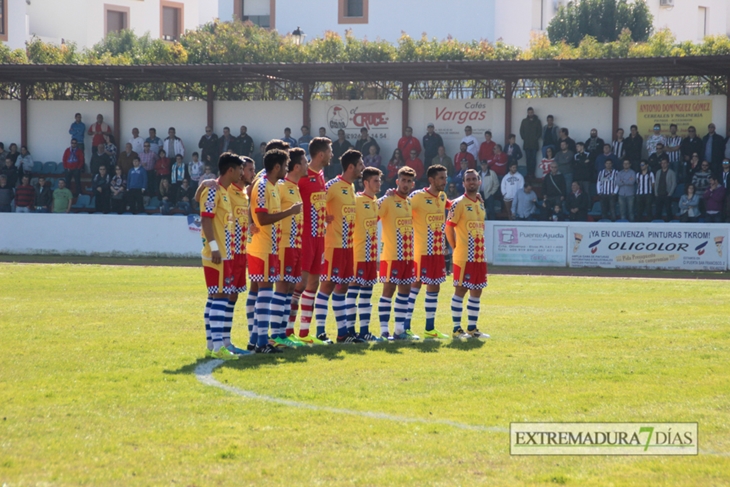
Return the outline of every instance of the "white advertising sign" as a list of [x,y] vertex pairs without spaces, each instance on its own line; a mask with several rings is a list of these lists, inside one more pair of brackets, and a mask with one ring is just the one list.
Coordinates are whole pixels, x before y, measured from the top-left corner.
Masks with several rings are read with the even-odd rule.
[[566,240],[567,234],[565,226],[529,226],[499,225],[495,224],[492,234],[493,240],[493,264],[498,265],[535,266],[566,266]]
[[589,227],[568,226],[568,262],[570,267],[636,268],[651,269],[673,269],[711,271],[724,271],[727,267],[727,228],[720,226],[714,227],[710,225],[685,229],[678,225],[651,224],[647,226],[614,223],[606,225],[596,224]]
[[347,138],[353,145],[359,137],[361,128],[367,128],[369,135],[380,144],[382,140],[395,138],[396,142],[400,135],[400,117],[396,120],[392,120],[392,103],[388,101],[369,101],[365,100],[353,101],[335,100],[328,102],[320,101],[312,104],[312,122],[314,127],[324,126],[328,136],[334,140],[338,139],[337,134],[340,129],[344,130]]

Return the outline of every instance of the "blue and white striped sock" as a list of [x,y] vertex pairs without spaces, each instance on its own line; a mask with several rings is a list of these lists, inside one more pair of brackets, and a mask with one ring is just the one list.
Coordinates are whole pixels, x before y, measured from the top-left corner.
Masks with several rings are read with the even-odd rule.
[[395,334],[399,335],[405,332],[405,326],[404,328],[407,312],[409,295],[397,293],[396,296],[394,308],[395,322]]
[[286,300],[286,294],[274,292],[271,303],[270,310],[272,333],[272,338],[286,338],[285,330],[286,324],[282,322],[282,316],[284,313],[284,308]]
[[378,307],[379,319],[380,323],[381,333],[382,334],[388,333],[389,329],[389,323],[391,312],[392,302],[392,298],[381,296]]
[[471,331],[477,329],[477,324],[480,308],[480,302],[479,298],[469,297],[467,303],[467,320],[468,326],[467,331]]
[[210,318],[209,316],[212,303],[212,298],[208,297],[206,302],[204,314],[204,319],[206,338],[206,345],[209,350],[213,350],[213,344],[211,335],[210,322]]
[[337,336],[346,336],[349,330],[347,317],[346,294],[332,293],[332,302],[333,310],[337,326]]
[[461,327],[461,322],[463,307],[463,298],[456,295],[453,295],[451,302],[451,311],[453,323],[453,331],[455,331]]
[[223,341],[225,346],[229,346],[231,343],[231,332],[233,320],[233,316],[235,307],[235,301],[228,300],[224,319],[225,323],[224,322]]
[[273,292],[271,288],[260,288],[257,296],[255,308],[255,319],[257,327],[257,340],[256,345],[259,347],[267,346],[269,337],[268,334],[271,315],[271,303],[273,296]]
[[371,297],[372,299],[372,290],[371,286],[366,288],[360,288],[359,293],[359,298],[357,306],[360,326],[360,334],[363,335],[369,333],[369,326],[371,318],[372,308]]
[[411,330],[411,321],[417,298],[420,291],[420,287],[411,287],[410,292],[408,298],[408,304],[407,313],[404,324],[404,328],[407,330]]
[[249,344],[256,345],[256,338],[257,332],[255,325],[255,304],[258,293],[258,291],[250,291],[247,297],[246,306],[246,312],[247,322],[249,333]]
[[357,319],[357,299],[359,292],[360,288],[352,286],[347,291],[345,306],[346,306],[346,314],[348,334],[349,332],[355,333],[355,327]]
[[325,330],[327,317],[329,302],[329,296],[321,292],[318,292],[315,299],[314,312],[315,310],[316,332],[317,336],[325,333]]
[[434,330],[435,326],[435,318],[437,309],[438,299],[438,292],[427,292],[426,295],[425,301],[426,323],[425,327],[426,331],[430,331]]
[[216,352],[224,345],[223,340],[223,331],[225,324],[225,315],[227,308],[227,299],[213,299],[209,316],[210,322],[212,342],[213,342],[213,350]]

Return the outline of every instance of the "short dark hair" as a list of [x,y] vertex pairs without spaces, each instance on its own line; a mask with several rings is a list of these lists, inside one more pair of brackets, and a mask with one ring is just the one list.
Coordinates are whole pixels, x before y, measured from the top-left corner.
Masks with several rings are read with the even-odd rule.
[[382,172],[379,168],[373,167],[368,167],[364,169],[362,176],[362,181],[366,181],[373,177],[377,176],[378,178],[382,177]]
[[576,143],[576,146],[584,146],[584,142],[580,142],[580,141]]
[[630,129],[636,128],[638,131],[638,126],[634,124],[633,123],[630,127]]
[[291,131],[290,127],[285,127],[284,131],[286,132],[287,131],[291,132]]
[[479,173],[474,169],[469,169],[465,171],[465,176],[468,174],[472,174],[476,175],[479,179],[481,179]]
[[673,127],[678,128],[677,124],[673,123],[671,125],[670,123],[670,128]]
[[492,136],[492,132],[490,130],[486,130],[488,131],[485,131],[485,135],[489,135]]
[[416,174],[415,170],[410,167],[406,166],[404,166],[399,169],[397,174],[399,179],[401,176],[405,176],[415,178]]
[[309,144],[309,148],[310,156],[313,158],[321,152],[325,152],[331,144],[331,140],[325,137],[314,137]]
[[443,165],[437,164],[429,167],[427,171],[427,178],[436,177],[436,175],[440,172],[446,172],[447,170]]
[[225,152],[219,156],[218,164],[219,174],[224,175],[229,169],[233,167],[237,167],[242,165],[242,160],[235,154],[231,152]]
[[304,149],[298,148],[293,148],[289,150],[289,155],[290,159],[288,165],[288,171],[293,171],[296,165],[302,164],[302,157],[306,157],[306,153]]
[[264,166],[267,172],[267,174],[271,173],[276,165],[280,165],[282,166],[288,163],[289,159],[288,153],[286,151],[278,149],[273,149],[265,153],[264,160]]
[[362,158],[362,154],[360,151],[353,149],[348,149],[340,158],[343,173],[352,165],[356,165],[358,161]]
[[196,151],[192,153],[191,156],[199,156],[199,153]]
[[242,162],[242,166],[244,166],[244,167],[248,164],[255,164],[255,161],[249,157],[247,156],[239,156]]
[[551,115],[549,115],[545,118],[550,119],[554,119],[554,116],[550,114]]
[[516,135],[514,134],[509,134],[508,139],[515,138],[516,140]]
[[302,125],[301,128],[302,129],[306,128],[309,132],[310,129],[308,125]]
[[559,130],[563,133],[565,133],[565,135],[569,135],[569,129],[565,127],[564,127]]
[[290,147],[290,144],[279,139],[273,139],[266,143],[265,152],[276,149],[286,151],[288,151]]
[[527,111],[534,111],[534,108],[530,106],[530,107],[527,108]]
[[230,131],[230,128],[227,126],[226,125],[223,129],[223,130],[227,130]]

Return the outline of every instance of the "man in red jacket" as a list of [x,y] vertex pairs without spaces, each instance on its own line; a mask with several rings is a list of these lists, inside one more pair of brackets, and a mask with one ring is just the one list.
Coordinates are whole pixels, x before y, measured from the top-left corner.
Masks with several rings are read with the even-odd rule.
[[85,165],[84,152],[77,147],[77,141],[74,139],[71,140],[71,146],[65,150],[62,161],[65,173],[64,177],[70,186],[71,177],[74,177],[74,196],[78,196],[81,190],[81,173],[83,172]]
[[399,139],[398,146],[403,156],[406,157],[414,150],[416,151],[416,156],[420,155],[422,148],[420,143],[418,139],[412,136],[413,132],[412,127],[406,127],[404,134],[404,136]]
[[473,155],[467,151],[467,146],[466,142],[461,142],[460,147],[460,151],[454,156],[453,161],[455,167],[460,168],[461,166],[460,164],[462,160],[467,161],[468,165],[468,169],[476,169],[476,162]]
[[494,151],[493,155],[488,161],[489,168],[495,172],[500,179],[506,175],[508,167],[508,157],[506,153],[502,152],[502,147],[497,143],[494,147]]
[[485,141],[481,143],[478,154],[479,161],[487,161],[491,160],[494,154],[494,151],[496,144],[492,139],[492,134],[489,130],[485,132]]

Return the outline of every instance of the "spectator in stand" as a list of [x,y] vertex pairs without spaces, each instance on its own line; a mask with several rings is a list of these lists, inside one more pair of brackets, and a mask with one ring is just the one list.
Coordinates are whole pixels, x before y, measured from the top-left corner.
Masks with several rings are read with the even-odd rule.
[[511,214],[508,211],[509,219],[514,219],[522,221],[536,220],[536,208],[537,196],[532,190],[532,186],[529,182],[525,182],[523,187],[519,189],[515,192],[514,199],[512,203]]
[[128,142],[125,146],[125,150],[118,156],[117,163],[122,169],[124,175],[126,176],[133,166],[133,159],[141,159],[138,153],[134,152],[132,149],[132,144]]
[[236,139],[236,153],[241,156],[251,157],[253,155],[254,147],[254,142],[250,135],[248,135],[246,126],[242,125],[239,130],[239,135]]
[[13,187],[8,184],[7,176],[4,174],[0,174],[0,212],[8,213],[12,211],[12,203],[15,197],[15,193]]
[[623,169],[619,171],[616,177],[616,181],[618,186],[618,195],[620,215],[620,219],[626,219],[633,223],[634,219],[634,203],[636,191],[636,172],[631,169],[631,162],[627,157],[623,161]]
[[648,162],[651,170],[655,172],[660,169],[661,161],[663,158],[667,158],[668,161],[670,156],[666,153],[664,144],[660,142],[661,143],[657,143],[655,152],[649,157]]
[[672,196],[676,187],[676,175],[669,167],[668,157],[661,160],[661,169],[655,173],[655,219],[662,219],[662,214],[666,209],[666,221],[673,219],[672,208]]
[[571,221],[587,221],[587,215],[590,208],[590,202],[588,194],[581,190],[581,184],[577,181],[573,181],[570,194],[568,196],[566,205],[568,212],[568,219]]
[[[424,163],[429,166],[436,163],[432,161],[438,154],[438,148],[444,145],[442,137],[437,133],[435,131],[435,127],[433,123],[428,123],[427,128],[427,132],[423,137]],[[452,165],[452,171],[453,169],[453,163]]]
[[206,126],[204,135],[202,135],[199,141],[198,148],[201,149],[202,159],[205,163],[213,163],[218,160],[219,150],[219,140],[217,135],[213,131],[212,127]]
[[562,222],[567,220],[567,215],[563,210],[561,205],[555,205],[548,211],[547,218],[548,221],[558,221]]
[[195,189],[192,188],[187,179],[184,179],[181,184],[178,190],[176,197],[176,207],[180,210],[186,215],[190,214],[192,210],[191,202],[194,202]]
[[647,157],[651,157],[657,150],[657,144],[661,144],[664,148],[666,145],[666,140],[665,136],[661,134],[661,124],[656,123],[653,128],[653,134],[647,137],[646,142]]
[[158,196],[160,204],[160,213],[164,215],[169,215],[172,207],[174,206],[174,200],[173,195],[177,190],[177,188],[172,187],[167,179],[163,179],[160,184]]
[[566,187],[567,188],[571,187],[573,179],[573,164],[575,153],[569,147],[570,143],[566,140],[560,140],[560,151],[556,154],[554,159],[558,166],[558,169],[565,179]]
[[[236,139],[231,135],[229,127],[223,127],[223,134],[218,140],[218,152],[216,158],[210,159],[215,163],[219,155],[228,152],[233,152],[236,148]],[[172,160],[173,155],[178,155],[168,152]]]
[[617,200],[618,186],[616,180],[617,171],[613,169],[613,161],[609,159],[605,161],[605,169],[599,172],[597,179],[597,193],[600,199],[601,207],[602,219],[607,219],[616,220],[616,212],[615,212]]
[[516,138],[515,134],[510,134],[508,139],[508,143],[505,148],[504,152],[507,154],[508,160],[508,164],[512,162],[517,162],[519,166],[519,161],[523,156],[522,150],[520,148],[516,143]]
[[692,183],[695,187],[697,194],[703,194],[710,185],[710,178],[712,174],[710,167],[710,165],[707,161],[703,161],[701,165],[699,170],[695,172],[692,178]]
[[1,141],[0,144],[0,160],[3,164],[8,154],[8,151],[6,151],[3,143]]
[[666,143],[665,150],[669,156],[670,168],[677,174],[680,166],[681,156],[681,149],[682,137],[677,134],[678,128],[676,124],[670,124],[670,134],[666,138]]
[[[485,141],[480,144],[477,161],[491,161],[494,155],[494,151],[496,144],[492,139],[492,135],[491,131],[486,131],[484,135]],[[505,171],[506,173],[506,166]]]
[[70,211],[74,197],[70,190],[66,186],[66,181],[63,179],[58,179],[58,188],[53,193],[53,213],[70,213]]
[[652,206],[654,193],[655,179],[654,173],[651,171],[647,161],[643,160],[640,163],[640,171],[636,177],[637,182],[636,199],[636,219],[646,221],[652,219]]
[[[694,154],[700,155],[703,151],[703,143],[701,138],[697,136],[696,130],[694,126],[688,126],[688,136],[683,139],[680,147],[681,161],[688,164]],[[686,174],[682,175],[686,177]]]
[[111,164],[111,160],[105,149],[105,144],[100,144],[96,147],[96,151],[93,152],[90,162],[90,170],[92,175],[98,173],[99,167],[103,165],[107,167],[115,167]]
[[640,162],[642,158],[643,144],[643,137],[638,132],[638,127],[635,125],[631,125],[629,137],[624,142],[625,157],[628,157],[631,161],[633,170],[638,171]]
[[135,127],[132,130],[132,137],[127,141],[132,145],[132,149],[135,153],[139,154],[143,151],[144,147],[145,139],[139,135],[139,129]]
[[469,169],[476,169],[476,162],[474,156],[468,151],[468,147],[466,142],[460,142],[460,151],[454,156],[453,161],[455,166],[461,168],[461,162],[466,159]]
[[466,173],[469,168],[467,160],[460,160],[460,171],[454,176],[453,181],[456,185],[456,190],[458,194],[464,194],[465,189],[464,184],[464,178],[466,177]]
[[[542,137],[543,141],[542,146],[542,154],[543,158],[547,158],[547,149],[551,148],[554,154],[558,150],[559,136],[559,127],[554,124],[554,117],[551,115],[547,115],[547,123],[542,130]],[[545,169],[546,174],[550,169]]]
[[682,171],[682,181],[686,184],[691,183],[695,174],[701,169],[701,166],[699,153],[696,152],[691,155],[691,158],[689,162],[682,165],[681,169]]
[[540,119],[536,116],[532,107],[527,108],[527,117],[521,121],[520,130],[520,135],[523,140],[523,148],[525,152],[527,171],[527,176],[534,176],[537,163],[537,152],[539,148],[539,142],[542,132],[542,125]]
[[412,168],[416,173],[415,182],[417,186],[424,184],[424,180],[425,172],[424,168],[423,163],[418,157],[416,149],[411,149],[408,159],[406,161],[406,165]]
[[397,173],[400,168],[405,166],[405,161],[400,150],[396,148],[393,153],[391,158],[388,163],[385,173],[385,184],[383,190],[395,187],[395,182],[397,178]]
[[31,213],[35,199],[35,189],[30,183],[30,177],[26,175],[22,175],[21,182],[15,190],[15,212],[20,213]]
[[175,162],[171,169],[171,182],[173,187],[173,191],[176,193],[183,180],[190,178],[188,173],[187,166],[183,161],[183,157],[177,154]]
[[[185,156],[185,150],[184,145],[181,139],[176,136],[176,130],[174,127],[170,127],[168,131],[168,137],[164,139],[163,143],[163,147],[168,155],[168,156],[172,157],[178,155]],[[220,140],[219,145],[220,147]]]
[[96,122],[90,126],[88,131],[88,135],[93,136],[92,141],[92,146],[96,147],[100,144],[105,143],[104,135],[112,135],[112,129],[104,120],[103,115],[98,114],[96,118]]
[[297,140],[291,136],[291,129],[287,126],[284,130],[284,136],[281,141],[288,143],[291,147],[297,147],[298,145]]
[[[266,142],[262,142],[259,147],[259,151],[253,157],[255,165],[255,172],[257,173],[264,169],[263,156],[264,158],[265,150],[267,144]],[[330,164],[325,170],[325,174],[327,177],[327,172],[329,168],[337,164]],[[332,179],[334,176],[326,178],[327,180]],[[334,143],[333,145],[333,157],[334,155]]]
[[103,165],[98,168],[98,173],[93,176],[92,186],[95,204],[95,212],[106,214],[110,212],[111,199],[111,176],[108,174],[106,166]]
[[688,184],[685,189],[685,193],[681,197],[679,202],[680,218],[680,222],[698,222],[700,214],[699,203],[700,205],[700,196],[695,191],[694,185]]
[[17,186],[19,179],[18,171],[16,167],[10,157],[6,157],[4,161],[5,162],[4,166],[0,169],[0,173],[6,177],[6,181],[9,187],[14,188]]
[[550,209],[557,205],[562,206],[567,195],[567,188],[565,179],[563,175],[559,173],[559,165],[555,162],[550,163],[550,172],[543,178],[542,185],[542,193],[546,208]]
[[69,182],[72,177],[74,178],[74,186],[75,194],[77,197],[81,190],[81,174],[85,166],[84,155],[83,151],[78,149],[76,140],[72,139],[70,147],[66,149],[63,155],[62,160],[65,174],[64,175],[65,180]]
[[554,161],[554,152],[552,147],[547,147],[545,152],[545,156],[541,160],[535,172],[535,177],[542,179],[550,172],[550,166]]
[[376,140],[369,136],[368,129],[364,127],[360,129],[360,138],[357,140],[355,148],[363,154],[368,154],[370,145],[375,145],[377,153],[380,154],[380,148]]
[[722,223],[722,213],[725,196],[725,188],[721,185],[720,185],[717,177],[713,175],[710,178],[710,185],[704,193],[703,197],[705,204],[705,219],[707,223]]
[[559,131],[558,150],[560,150],[561,145],[563,141],[567,142],[568,146],[568,150],[574,154],[576,151],[576,144],[575,140],[570,137],[568,128],[562,127]]
[[495,203],[495,197],[500,185],[499,178],[495,172],[496,171],[491,170],[487,161],[481,161],[481,170],[479,174],[481,180],[480,189],[479,191],[483,198],[486,211],[486,219],[491,220],[496,220]]
[[704,159],[710,163],[710,169],[718,173],[724,156],[725,148],[725,140],[723,137],[716,133],[716,128],[714,123],[710,123],[708,126],[708,134],[703,137],[703,151]]
[[508,220],[513,220],[514,218],[512,208],[512,204],[517,192],[523,188],[525,184],[524,176],[517,172],[517,165],[513,163],[509,168],[509,172],[502,180],[500,185]]
[[298,146],[303,148],[306,147],[308,148],[309,143],[312,141],[313,137],[310,133],[310,129],[307,125],[303,125],[300,130],[302,134],[299,138],[297,142],[298,142]]
[[[602,138],[598,137],[597,131],[594,127],[590,132],[590,137],[585,141],[584,148],[588,155],[589,159],[593,162],[596,167],[596,172],[599,172],[604,169],[604,165],[602,162],[599,166],[596,162],[600,155],[604,153],[604,149],[605,143]],[[618,165],[614,161],[614,166]]]
[[[461,143],[466,143],[467,147],[467,151],[474,157],[474,161],[478,160],[478,156],[480,144],[476,137],[472,133],[472,126],[468,125],[464,127],[465,136],[462,138]],[[474,164],[470,169],[476,169],[476,161]]]
[[85,147],[84,142],[84,138],[86,130],[86,126],[82,121],[82,117],[80,113],[76,113],[74,117],[74,121],[71,125],[69,131],[71,138],[77,141],[77,147],[83,151]]
[[603,144],[602,149],[603,151],[594,161],[595,172],[598,173],[605,168],[605,162],[609,159],[612,163],[612,167],[620,167],[619,161],[616,155],[612,153],[612,148],[610,144]]
[[6,155],[5,157],[11,159],[11,160],[14,166],[20,156],[20,155],[17,144],[13,143],[11,143],[9,147],[9,151]]
[[507,155],[502,150],[501,145],[495,144],[493,153],[492,158],[487,161],[489,166],[496,174],[499,179],[500,179],[506,175],[508,166],[508,159]]
[[[133,214],[138,214],[144,210],[143,203],[143,197],[148,184],[146,171],[141,167],[139,157],[138,157],[133,160],[133,166],[127,175],[127,191],[130,210]],[[168,180],[167,178],[163,178],[163,180]]]
[[572,164],[573,180],[578,182],[582,192],[588,195],[590,192],[590,188],[594,187],[591,181],[595,180],[594,173],[594,169],[593,165],[584,149],[584,143],[579,141],[576,145],[576,153],[574,156]]
[[193,152],[191,162],[189,163],[188,172],[190,176],[190,185],[194,192],[197,188],[201,177],[204,171],[205,167],[204,163],[198,159],[198,152]]
[[319,137],[320,137],[326,138],[330,140],[332,139],[328,136],[327,135],[326,128],[324,127],[320,127],[319,130]]
[[[143,151],[138,154],[141,167],[146,170],[148,179],[147,194],[154,195],[155,193],[154,189],[156,185],[155,166],[158,159],[158,154],[152,151],[151,142],[145,141],[143,145]],[[111,170],[107,172],[111,172]]]
[[208,179],[216,179],[216,175],[212,172],[211,166],[210,166],[206,164],[204,173],[201,176],[200,181],[204,181]]
[[721,185],[727,189],[730,184],[730,159],[727,158],[722,161],[722,170],[719,176],[719,180]]
[[115,140],[112,134],[103,134],[105,150],[107,154],[112,165],[116,165],[117,163],[118,149],[115,143]]
[[440,165],[444,166],[447,170],[447,174],[449,179],[455,175],[456,170],[453,162],[451,158],[446,154],[443,144],[437,148],[437,154],[430,162],[431,165]]
[[616,130],[615,138],[611,144],[612,148],[612,152],[616,155],[619,160],[623,160],[626,156],[626,152],[624,144],[625,143],[624,134],[624,129],[620,128]]
[[53,203],[53,197],[51,188],[46,183],[45,177],[39,176],[37,184],[35,188],[35,192],[34,211],[37,213],[48,213],[51,211],[51,207]]
[[422,150],[421,144],[417,138],[413,136],[413,130],[410,126],[405,128],[404,134],[399,140],[397,145],[403,154],[411,154],[414,150],[417,158],[419,156]]
[[26,146],[21,146],[20,150],[20,154],[15,163],[19,173],[19,175],[26,175],[31,176],[33,172],[33,166],[34,162],[32,157]]
[[112,211],[118,214],[122,214],[125,210],[125,201],[126,181],[123,176],[121,169],[118,165],[115,169],[115,176],[112,177],[110,183],[111,205]]
[[[155,195],[159,189],[159,185],[162,179],[169,179],[171,171],[171,162],[167,155],[165,150],[161,149],[159,152],[159,156],[155,164],[155,185],[154,189]],[[127,176],[127,184],[130,182]],[[127,190],[130,187],[127,185]]]
[[[332,144],[332,158],[333,162],[331,163],[324,169],[326,180],[334,179],[341,171],[340,158],[345,152],[353,147],[351,143],[346,140],[346,136],[344,130],[340,129],[337,134],[338,138]],[[368,152],[362,153],[366,155],[370,153],[370,147],[376,147],[375,145],[371,144],[368,148]],[[376,155],[380,152],[376,149]]]
[[144,141],[150,144],[150,150],[156,154],[158,154],[159,150],[163,148],[163,143],[162,139],[157,136],[155,128],[150,128],[148,134],[149,132],[149,137]]
[[372,167],[376,168],[381,169],[382,162],[382,158],[379,154],[378,155],[374,146],[370,146],[369,150],[371,151],[366,155],[363,160],[365,167]]
[[448,184],[446,194],[447,192],[447,197],[449,200],[453,200],[461,196],[458,191],[457,184],[453,182]]

